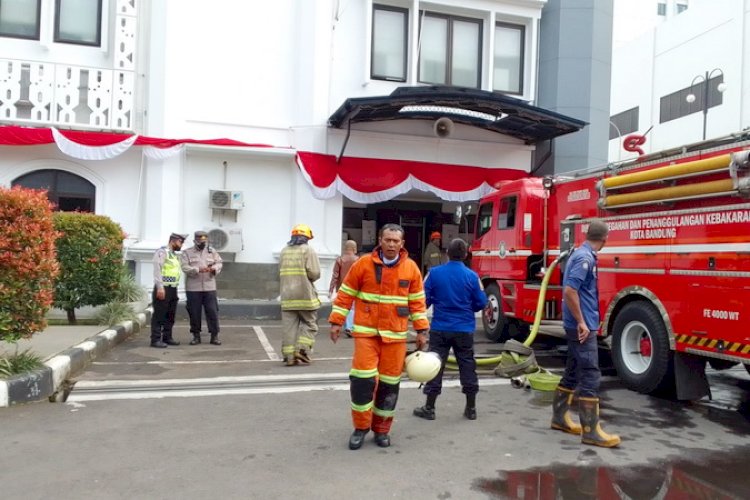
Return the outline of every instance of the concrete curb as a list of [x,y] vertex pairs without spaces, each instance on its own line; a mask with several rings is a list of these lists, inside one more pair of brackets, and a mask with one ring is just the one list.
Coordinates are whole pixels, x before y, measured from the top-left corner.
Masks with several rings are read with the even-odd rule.
[[45,362],[44,367],[38,370],[16,376],[6,380],[0,380],[0,407],[6,407],[17,404],[39,401],[46,399],[53,401],[58,400],[58,392],[65,387],[67,379],[80,373],[94,360],[148,324],[152,311],[150,307],[142,313],[138,314],[135,321],[127,321],[114,326],[95,335],[74,346],[59,353]]

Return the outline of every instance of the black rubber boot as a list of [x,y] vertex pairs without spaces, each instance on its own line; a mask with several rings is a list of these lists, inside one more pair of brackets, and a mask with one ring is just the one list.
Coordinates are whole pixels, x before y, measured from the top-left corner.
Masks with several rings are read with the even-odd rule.
[[161,341],[152,341],[150,345],[151,347],[158,348],[166,348],[167,346],[167,344]]
[[211,337],[210,344],[217,345],[221,345],[221,341],[218,338],[218,334],[216,335],[212,335]]
[[472,420],[476,420],[477,416],[476,409],[476,394],[466,394],[466,404],[465,408],[464,413],[465,418]]
[[574,391],[565,387],[557,386],[553,401],[553,415],[551,423],[551,428],[572,434],[579,435],[583,432],[580,425],[573,420],[570,413],[570,409],[572,405],[574,396]]
[[201,339],[200,334],[196,335],[194,334],[192,339],[189,344],[192,345],[196,345],[201,344]]
[[176,346],[180,345],[180,342],[175,340],[170,336],[163,339],[163,342],[168,345],[171,346]]
[[603,431],[600,424],[599,417],[599,398],[585,397],[579,397],[579,414],[582,426],[582,443],[587,444],[604,447],[615,447],[619,445],[621,441],[618,435],[611,435]]
[[374,440],[377,445],[377,446],[385,448],[390,446],[391,445],[390,438],[389,434],[385,433],[375,433],[374,438]]
[[369,429],[355,429],[350,437],[349,442],[349,450],[355,450],[360,449],[364,441],[366,435],[369,431]]
[[435,420],[436,417],[435,412],[435,404],[437,396],[436,394],[428,394],[425,405],[421,407],[413,409],[413,415],[428,420]]

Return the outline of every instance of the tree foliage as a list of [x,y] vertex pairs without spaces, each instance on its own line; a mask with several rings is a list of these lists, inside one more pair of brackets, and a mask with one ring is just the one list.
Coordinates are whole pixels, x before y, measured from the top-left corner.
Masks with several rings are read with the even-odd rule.
[[58,273],[58,264],[55,257],[55,241],[58,234],[54,229],[52,207],[44,191],[32,190],[20,187],[6,188],[0,186],[0,339],[9,342],[15,342],[21,338],[28,337],[46,327],[45,316],[53,301],[54,280]]
[[75,309],[85,306],[98,306],[112,301],[117,292],[122,266],[122,242],[124,235],[121,227],[106,216],[75,212],[59,212],[54,215],[55,228],[62,234],[57,241],[57,254],[60,265],[60,272],[55,287],[54,306],[67,312],[69,323],[76,324]]

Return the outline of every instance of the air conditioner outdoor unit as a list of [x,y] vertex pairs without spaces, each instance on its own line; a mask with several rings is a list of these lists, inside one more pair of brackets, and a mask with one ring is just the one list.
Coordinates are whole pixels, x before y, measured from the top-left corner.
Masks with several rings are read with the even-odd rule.
[[209,190],[209,206],[213,209],[226,209],[237,210],[244,207],[243,196],[243,191],[218,190]]
[[242,230],[238,228],[226,229],[228,228],[207,228],[206,231],[208,234],[209,246],[220,252],[236,253],[243,249]]

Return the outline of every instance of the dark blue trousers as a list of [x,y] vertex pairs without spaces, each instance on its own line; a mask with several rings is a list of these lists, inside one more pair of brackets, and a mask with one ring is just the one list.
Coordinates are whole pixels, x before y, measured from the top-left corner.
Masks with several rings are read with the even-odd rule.
[[579,343],[576,329],[565,329],[568,348],[566,367],[560,386],[572,390],[577,390],[579,396],[588,397],[598,397],[601,374],[598,358],[597,332],[592,330],[584,343]]
[[176,310],[178,303],[178,295],[176,287],[164,286],[165,296],[164,300],[158,300],[156,297],[156,286],[152,291],[152,299],[153,311],[151,321],[151,342],[166,341],[172,339],[172,331],[175,320]]
[[422,392],[427,395],[440,395],[442,387],[442,379],[446,361],[450,350],[452,348],[458,364],[462,390],[463,394],[476,394],[478,390],[478,380],[476,372],[476,362],[474,358],[473,342],[473,334],[467,333],[448,332],[430,331],[429,350],[437,353],[442,360],[441,370],[435,378],[426,384]]

